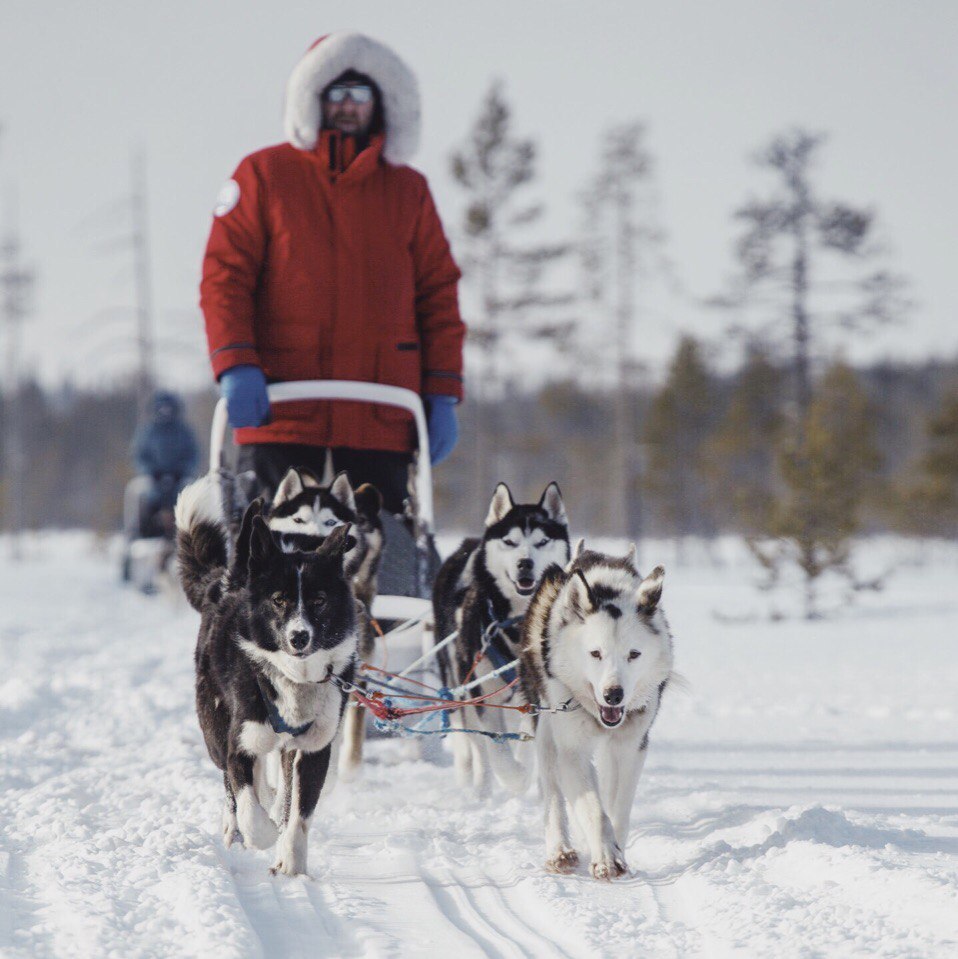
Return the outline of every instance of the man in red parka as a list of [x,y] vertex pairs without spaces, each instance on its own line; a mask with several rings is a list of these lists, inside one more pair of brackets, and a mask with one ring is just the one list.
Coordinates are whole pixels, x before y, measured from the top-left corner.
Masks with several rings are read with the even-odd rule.
[[420,108],[416,77],[390,49],[359,33],[337,33],[317,40],[294,70],[286,90],[285,143],[246,156],[220,194],[204,261],[201,296],[212,367],[221,387],[239,448],[237,473],[252,469],[269,495],[290,466],[308,466],[321,475],[329,449],[335,470],[347,469],[353,483],[371,482],[382,491],[386,508],[400,513],[416,436],[410,414],[392,407],[340,401],[285,403],[270,411],[266,390],[267,382],[316,379],[360,380],[406,387],[420,392],[426,407],[433,463],[449,455],[457,439],[455,404],[462,399],[462,346],[465,330],[458,308],[457,286],[459,275],[424,176],[404,164],[418,145]]

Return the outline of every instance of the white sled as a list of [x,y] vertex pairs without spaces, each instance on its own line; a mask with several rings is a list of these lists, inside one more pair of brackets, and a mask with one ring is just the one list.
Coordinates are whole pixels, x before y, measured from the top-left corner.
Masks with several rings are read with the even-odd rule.
[[[311,380],[271,384],[267,387],[270,404],[308,400],[358,401],[399,407],[412,413],[415,423],[419,450],[426,452],[414,458],[413,468],[414,482],[411,492],[412,516],[398,519],[384,513],[385,547],[379,574],[380,593],[374,601],[372,615],[379,622],[393,624],[386,634],[383,655],[387,657],[390,671],[401,671],[433,649],[431,591],[437,561],[433,538],[433,494],[428,433],[422,401],[417,392],[401,387],[357,381]],[[211,426],[210,469],[214,473],[227,468],[223,461],[228,424],[226,402],[221,397],[215,408]]]

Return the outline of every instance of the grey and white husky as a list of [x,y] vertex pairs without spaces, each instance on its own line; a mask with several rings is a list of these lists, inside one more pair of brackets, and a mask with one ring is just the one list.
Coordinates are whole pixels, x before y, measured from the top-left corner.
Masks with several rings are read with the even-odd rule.
[[[269,528],[278,534],[284,549],[315,549],[320,541],[340,526],[349,524],[355,545],[345,557],[345,570],[356,596],[364,605],[367,614],[360,616],[359,659],[367,662],[374,653],[376,633],[371,616],[371,608],[377,592],[377,575],[384,544],[383,526],[380,517],[382,501],[379,491],[370,484],[364,484],[354,491],[345,472],[339,473],[330,485],[325,486],[307,469],[291,468],[278,486],[267,517]],[[361,766],[365,729],[365,711],[353,705],[347,711],[343,726],[343,746],[339,753],[339,777],[345,781],[355,778]]]
[[664,570],[658,566],[644,579],[635,568],[634,547],[624,559],[586,550],[580,542],[575,559],[565,569],[555,566],[547,572],[531,602],[523,626],[520,657],[520,680],[528,702],[546,707],[566,706],[570,711],[541,713],[535,718],[537,766],[545,809],[546,869],[559,873],[571,872],[579,861],[568,830],[570,813],[588,849],[593,877],[608,881],[628,872],[624,854],[634,796],[647,753],[649,734],[673,669],[673,644],[666,618],[660,607]]
[[[569,557],[568,521],[559,486],[550,482],[537,503],[516,504],[507,485],[500,482],[492,497],[481,538],[467,539],[441,566],[434,586],[433,603],[437,641],[459,631],[450,656],[438,654],[444,686],[455,687],[471,676],[476,679],[515,659],[519,650],[520,621],[544,571],[554,564],[567,564]],[[471,780],[480,793],[488,789],[490,768],[504,785],[520,791],[524,784],[507,745],[490,746],[486,736],[460,734],[453,737],[456,771],[461,784]],[[478,707],[459,709],[452,725],[495,733],[507,730],[503,710]],[[515,676],[508,674],[501,678],[491,678],[467,695],[474,697],[496,690]],[[515,692],[494,701],[503,702],[515,697]],[[487,633],[493,623],[507,624]]]

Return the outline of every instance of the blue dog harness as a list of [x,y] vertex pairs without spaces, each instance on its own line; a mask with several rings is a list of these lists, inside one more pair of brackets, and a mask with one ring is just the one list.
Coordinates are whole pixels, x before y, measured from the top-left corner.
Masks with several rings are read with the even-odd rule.
[[[278,734],[285,733],[295,737],[305,734],[313,725],[314,720],[297,727],[290,726],[283,718],[274,702],[267,694],[261,678],[257,676],[257,683],[263,703],[266,709],[268,718],[273,731]],[[327,682],[332,677],[332,666],[330,666],[326,677],[318,682],[318,684]]]
[[[482,645],[482,653],[497,670],[511,662],[515,657],[508,654],[508,650],[504,651],[497,641],[500,633],[517,625],[522,622],[523,617],[513,617],[500,621],[496,621],[492,601],[488,600],[488,611],[491,621],[484,631]],[[517,668],[513,667],[500,673],[500,677],[508,684],[516,680]]]

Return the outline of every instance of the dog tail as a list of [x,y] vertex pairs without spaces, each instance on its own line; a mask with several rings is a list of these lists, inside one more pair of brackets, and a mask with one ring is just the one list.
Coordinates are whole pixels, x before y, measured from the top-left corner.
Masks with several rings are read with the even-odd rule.
[[209,587],[222,579],[228,564],[228,537],[219,499],[216,478],[209,473],[183,489],[177,500],[174,513],[177,532],[177,557],[180,582],[191,606],[200,612]]

